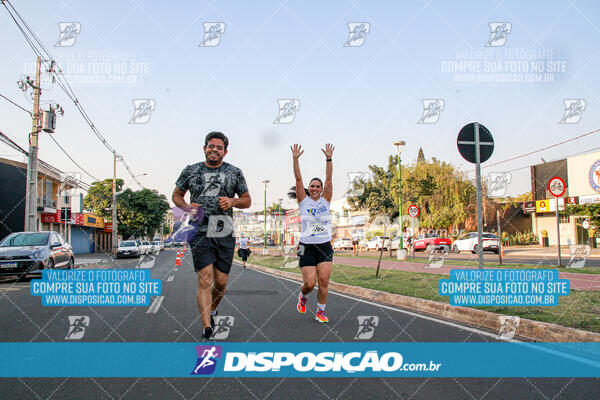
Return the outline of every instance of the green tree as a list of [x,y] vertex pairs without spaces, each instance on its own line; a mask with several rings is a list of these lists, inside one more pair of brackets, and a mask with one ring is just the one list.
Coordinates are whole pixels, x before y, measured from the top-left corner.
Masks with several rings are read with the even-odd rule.
[[[383,225],[384,229],[384,236],[387,235],[390,222],[399,217],[398,204],[398,174],[397,170],[398,156],[389,156],[387,169],[376,165],[368,165],[373,179],[366,181],[361,178],[354,181],[353,186],[354,193],[358,195],[348,197],[348,202],[353,211],[367,211],[369,214],[369,221]],[[383,250],[383,246],[381,247],[378,265],[376,271],[376,276],[378,276]],[[391,246],[389,246],[391,255]]]
[[[155,190],[144,189],[139,191],[134,191],[127,189],[117,196],[117,211],[118,231],[125,239],[132,237],[142,237],[147,236],[152,238],[156,232],[160,230],[161,225],[165,223],[166,214],[170,207],[166,197]],[[95,214],[112,222],[112,179],[106,179],[102,181],[93,182],[84,200],[84,207]],[[116,179],[116,189],[120,192],[123,186],[123,180]]]
[[421,147],[420,146],[418,153],[417,160],[417,164],[421,163],[426,161],[424,154],[424,153]]
[[[112,179],[106,179],[102,181],[96,181],[92,183],[87,195],[85,197],[83,203],[84,208],[91,211],[95,215],[103,218],[109,221],[112,221]],[[122,179],[116,179],[116,190],[117,192],[121,191],[124,183]]]
[[166,198],[163,194],[159,194],[156,190],[144,189],[135,192],[128,189],[119,195],[119,199],[117,213],[119,224],[119,230],[124,237],[135,236],[142,236],[153,237],[165,221],[166,214],[170,207]]
[[[464,173],[455,169],[451,164],[432,158],[432,160],[408,165],[402,167],[402,215],[407,216],[407,209],[410,204],[416,204],[420,209],[419,221],[421,226],[431,228],[458,229],[459,225],[465,223],[476,211],[476,190],[473,184]],[[353,185],[354,192],[360,195],[348,197],[349,203],[354,210],[368,210],[371,221],[378,215],[383,215],[394,221],[398,216],[398,187],[397,156],[389,156],[387,169],[374,165],[369,165],[373,178],[369,181],[359,180]],[[409,218],[405,217],[403,221],[403,228],[409,224]]]

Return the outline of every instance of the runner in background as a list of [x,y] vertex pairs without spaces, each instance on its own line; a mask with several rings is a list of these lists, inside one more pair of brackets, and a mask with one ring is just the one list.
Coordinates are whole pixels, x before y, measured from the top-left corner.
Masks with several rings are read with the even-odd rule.
[[247,259],[250,254],[250,250],[248,245],[249,241],[248,237],[247,237],[242,233],[238,241],[239,247],[238,251],[238,255],[242,260],[243,269],[244,268],[246,268],[246,263]]

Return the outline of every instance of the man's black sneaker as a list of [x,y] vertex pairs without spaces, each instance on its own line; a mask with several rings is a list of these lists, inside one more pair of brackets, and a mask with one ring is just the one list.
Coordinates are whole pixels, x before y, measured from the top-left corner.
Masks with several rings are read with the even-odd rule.
[[203,338],[207,340],[211,338],[213,334],[213,328],[211,327],[207,327],[204,329]]

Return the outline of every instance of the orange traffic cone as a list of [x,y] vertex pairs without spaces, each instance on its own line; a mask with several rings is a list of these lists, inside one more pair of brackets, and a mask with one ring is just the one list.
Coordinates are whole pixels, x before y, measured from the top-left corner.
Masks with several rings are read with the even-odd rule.
[[180,266],[182,265],[181,260],[181,258],[179,254],[177,254],[176,259],[175,266]]

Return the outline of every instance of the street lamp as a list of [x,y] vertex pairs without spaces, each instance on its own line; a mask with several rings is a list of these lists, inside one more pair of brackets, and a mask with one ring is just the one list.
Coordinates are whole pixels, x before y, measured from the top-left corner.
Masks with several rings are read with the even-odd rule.
[[402,192],[401,169],[401,153],[405,146],[405,141],[396,141],[394,143],[398,156],[398,173],[399,195],[399,236],[400,238],[399,251],[403,249],[403,243],[402,220]]
[[279,214],[278,217],[278,228],[277,232],[278,238],[278,244],[280,244],[281,246],[282,240],[282,235],[281,230],[282,224],[281,220],[282,214],[282,209],[281,205],[282,205],[283,198],[279,198],[278,201]]
[[267,248],[266,229],[266,208],[267,210],[266,202],[267,184],[270,183],[270,180],[265,180],[261,183],[264,183],[265,187],[264,192],[264,228],[263,232],[264,240],[264,249],[263,254],[267,254]]

